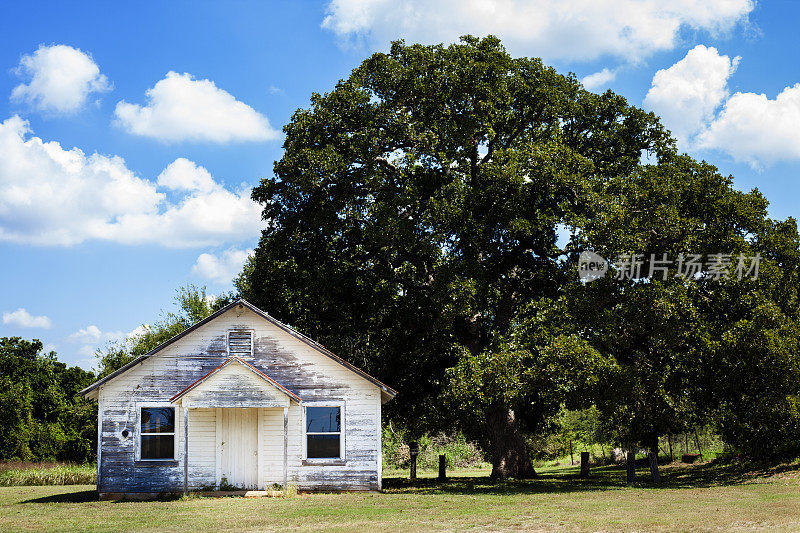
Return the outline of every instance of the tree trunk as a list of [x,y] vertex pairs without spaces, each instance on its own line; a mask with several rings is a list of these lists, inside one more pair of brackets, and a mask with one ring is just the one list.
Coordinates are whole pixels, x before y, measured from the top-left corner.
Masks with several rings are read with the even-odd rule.
[[703,461],[704,460],[702,451],[700,443],[698,434],[697,433],[696,428],[694,428],[694,432],[695,440],[697,445],[698,451],[701,461]]
[[522,479],[536,476],[525,439],[520,430],[518,421],[513,410],[503,406],[494,406],[487,411],[487,425],[493,464],[491,479],[496,480],[511,478]]

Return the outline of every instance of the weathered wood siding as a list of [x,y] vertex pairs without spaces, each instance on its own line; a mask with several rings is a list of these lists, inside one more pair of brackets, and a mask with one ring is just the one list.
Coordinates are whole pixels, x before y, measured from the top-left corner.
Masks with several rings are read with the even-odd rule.
[[[183,490],[183,432],[182,409],[176,406],[176,461],[169,463],[136,462],[137,428],[137,402],[165,402],[227,359],[227,333],[232,330],[252,330],[254,348],[252,356],[242,358],[306,401],[335,401],[344,403],[345,458],[341,465],[314,465],[302,460],[302,408],[293,403],[289,409],[288,481],[304,489],[376,490],[380,483],[380,415],[381,393],[377,386],[250,311],[232,309],[193,331],[135,367],[101,386],[98,397],[102,431],[99,491],[104,492],[157,492]],[[216,415],[213,409],[189,409],[189,484],[191,488],[213,485],[216,477],[216,448]],[[266,485],[283,482],[283,408],[259,410],[261,420],[260,457],[260,481]],[[244,407],[241,398],[231,398],[230,407]],[[130,433],[126,438],[121,435],[126,428]],[[225,402],[225,398],[217,397],[215,401]]]
[[191,408],[224,406],[231,408],[271,407],[289,406],[289,397],[269,383],[259,377],[251,370],[236,362],[232,362],[191,390],[181,398],[181,405]]
[[215,443],[216,433],[216,422],[215,409],[189,409],[189,462],[190,480],[192,488],[211,487],[215,485],[216,457]]

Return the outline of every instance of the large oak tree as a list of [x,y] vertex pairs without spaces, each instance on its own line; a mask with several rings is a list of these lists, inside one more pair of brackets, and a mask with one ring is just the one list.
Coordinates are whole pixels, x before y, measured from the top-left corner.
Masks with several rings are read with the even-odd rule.
[[[574,271],[565,260],[573,251],[558,248],[559,228],[591,215],[598,185],[637,171],[643,152],[659,157],[672,150],[672,141],[655,116],[634,107],[612,92],[599,95],[586,91],[573,76],[560,75],[537,59],[510,57],[497,39],[464,37],[459,45],[435,46],[393,44],[390,52],[373,54],[328,93],[312,95],[310,108],[298,110],[285,128],[284,156],[274,165],[274,176],[253,189],[253,198],[264,205],[263,216],[268,223],[256,251],[236,285],[243,295],[401,390],[391,415],[403,417],[412,429],[444,424],[453,415],[438,402],[447,369],[456,365],[462,349],[472,357],[490,357],[511,333],[516,315],[533,300],[558,297],[564,285],[573,282]],[[494,477],[534,475],[521,430],[527,423],[515,404],[498,394],[481,410],[492,449]]]

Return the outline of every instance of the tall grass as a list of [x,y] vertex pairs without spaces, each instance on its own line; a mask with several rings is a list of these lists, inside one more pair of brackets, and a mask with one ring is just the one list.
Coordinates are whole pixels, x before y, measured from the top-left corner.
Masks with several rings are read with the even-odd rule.
[[50,463],[15,462],[0,463],[0,486],[49,485],[63,485],[96,484],[96,465],[90,464]]

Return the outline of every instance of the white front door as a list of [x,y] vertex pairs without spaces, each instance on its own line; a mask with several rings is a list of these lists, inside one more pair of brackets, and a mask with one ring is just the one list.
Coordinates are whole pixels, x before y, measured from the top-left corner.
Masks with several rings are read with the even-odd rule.
[[222,414],[221,435],[221,476],[223,484],[243,489],[257,489],[258,479],[258,441],[257,437],[258,419],[258,408],[226,408],[221,410]]

